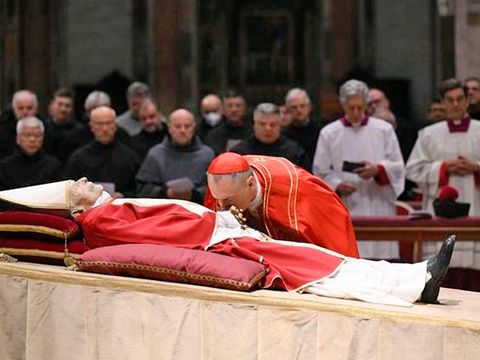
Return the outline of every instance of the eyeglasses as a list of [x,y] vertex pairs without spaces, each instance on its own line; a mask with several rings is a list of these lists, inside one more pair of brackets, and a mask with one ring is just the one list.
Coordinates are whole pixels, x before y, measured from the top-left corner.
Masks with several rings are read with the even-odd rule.
[[43,133],[28,133],[22,132],[24,133],[20,133],[20,136],[26,138],[31,138],[38,139],[42,137],[43,137]]

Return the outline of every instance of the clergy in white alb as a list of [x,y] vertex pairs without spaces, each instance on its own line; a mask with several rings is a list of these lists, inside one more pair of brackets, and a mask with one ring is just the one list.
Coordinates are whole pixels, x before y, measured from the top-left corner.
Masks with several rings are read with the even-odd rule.
[[[423,209],[432,212],[434,199],[438,196],[439,188],[448,185],[457,189],[460,195],[456,201],[470,203],[470,210],[469,215],[480,215],[480,122],[469,117],[467,111],[467,100],[465,92],[460,82],[451,79],[444,82],[440,90],[442,101],[446,110],[447,120],[433,124],[419,131],[419,135],[406,166],[406,177],[417,184],[423,195]],[[459,267],[480,269],[480,242],[468,242],[462,241],[457,246],[452,258],[452,267]],[[433,242],[423,244],[423,253],[425,257],[437,251],[440,244]]]
[[[386,121],[366,115],[368,95],[368,88],[366,84],[357,80],[349,80],[341,86],[339,98],[346,115],[323,128],[320,134],[313,163],[313,173],[326,181],[342,198],[352,215],[395,215],[396,211],[395,202],[398,195],[403,191],[405,175],[404,163],[398,141],[393,127]],[[360,241],[358,247],[362,258],[393,259],[399,258],[398,242],[390,241]],[[349,166],[347,162],[354,163]]]

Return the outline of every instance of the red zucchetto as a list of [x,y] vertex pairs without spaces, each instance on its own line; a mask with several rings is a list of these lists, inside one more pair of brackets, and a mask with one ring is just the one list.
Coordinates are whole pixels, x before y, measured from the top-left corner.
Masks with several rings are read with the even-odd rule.
[[450,186],[446,186],[440,189],[438,199],[441,201],[454,201],[458,198],[459,194],[456,188]]
[[246,171],[250,169],[248,162],[240,155],[236,153],[231,152],[227,152],[218,156],[212,160],[208,168],[208,173],[213,175],[228,174],[242,172]]

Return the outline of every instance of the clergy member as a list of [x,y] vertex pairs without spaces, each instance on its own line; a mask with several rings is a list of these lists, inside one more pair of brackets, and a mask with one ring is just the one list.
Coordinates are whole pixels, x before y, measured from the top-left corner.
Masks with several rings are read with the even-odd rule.
[[0,164],[0,189],[10,189],[44,183],[59,180],[61,177],[62,167],[60,162],[54,157],[44,153],[42,149],[45,129],[42,121],[32,115],[19,120],[16,125],[17,139],[17,147],[13,154],[1,159]]
[[[457,79],[449,79],[443,82],[439,90],[446,113],[446,120],[430,125],[419,131],[419,136],[407,163],[406,170],[407,178],[417,183],[423,194],[423,210],[433,211],[433,200],[437,197],[439,188],[448,185],[457,189],[460,195],[457,201],[470,203],[470,215],[480,215],[480,121],[471,119],[467,112],[468,104],[466,91]],[[480,269],[480,244],[471,242],[461,242],[453,255],[452,266],[456,267]],[[479,271],[468,272],[476,284],[471,283],[457,286],[474,290],[480,290]],[[437,248],[434,242],[424,244],[424,255],[433,254]]]
[[242,210],[247,220],[248,225],[277,239],[288,239],[294,241],[312,243],[351,257],[358,257],[357,245],[350,216],[347,209],[339,197],[321,180],[283,158],[277,157],[247,155],[243,156],[233,153],[225,153],[212,160],[207,172],[208,188],[204,205],[214,210],[228,209],[233,205]]
[[[366,116],[369,90],[365,83],[357,80],[349,80],[341,86],[339,96],[345,115],[323,128],[318,139],[313,165],[313,173],[320,177],[334,189],[342,198],[352,215],[395,215],[396,211],[395,202],[397,197],[403,191],[405,174],[404,163],[398,141],[393,127],[383,120],[372,117]],[[398,243],[391,241],[361,241],[359,245],[360,255],[365,258],[384,259],[399,259]]]
[[68,161],[65,170],[65,178],[79,178],[83,176],[88,176],[98,182],[110,183],[112,187],[110,191],[115,193],[116,197],[128,196],[132,197],[135,193],[135,175],[140,165],[137,155],[133,150],[122,143],[115,138],[117,127],[115,120],[116,114],[114,110],[107,106],[101,106],[94,109],[90,114],[90,121],[89,125],[94,137],[92,141],[74,151]]

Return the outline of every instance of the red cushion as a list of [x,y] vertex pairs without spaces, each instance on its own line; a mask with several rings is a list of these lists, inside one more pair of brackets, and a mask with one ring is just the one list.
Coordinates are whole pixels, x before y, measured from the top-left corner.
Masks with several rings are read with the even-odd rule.
[[[5,253],[21,260],[43,263],[48,263],[63,264],[65,256],[65,244],[57,242],[50,242],[37,239],[23,238],[13,238],[9,239],[0,239],[0,253]],[[89,250],[82,240],[75,239],[77,240],[70,240],[66,245],[69,254],[74,255],[79,255]]]
[[79,226],[72,220],[58,216],[46,214],[24,211],[6,211],[4,212],[0,212],[0,232],[4,233],[13,232],[25,232],[45,234],[63,240],[65,237],[72,238],[79,233]]
[[246,291],[254,287],[268,273],[265,266],[256,262],[203,251],[150,244],[125,244],[98,248],[88,251],[79,257],[76,262],[78,267],[82,270],[92,272],[116,275],[134,276],[176,282],[183,282],[229,289]]

